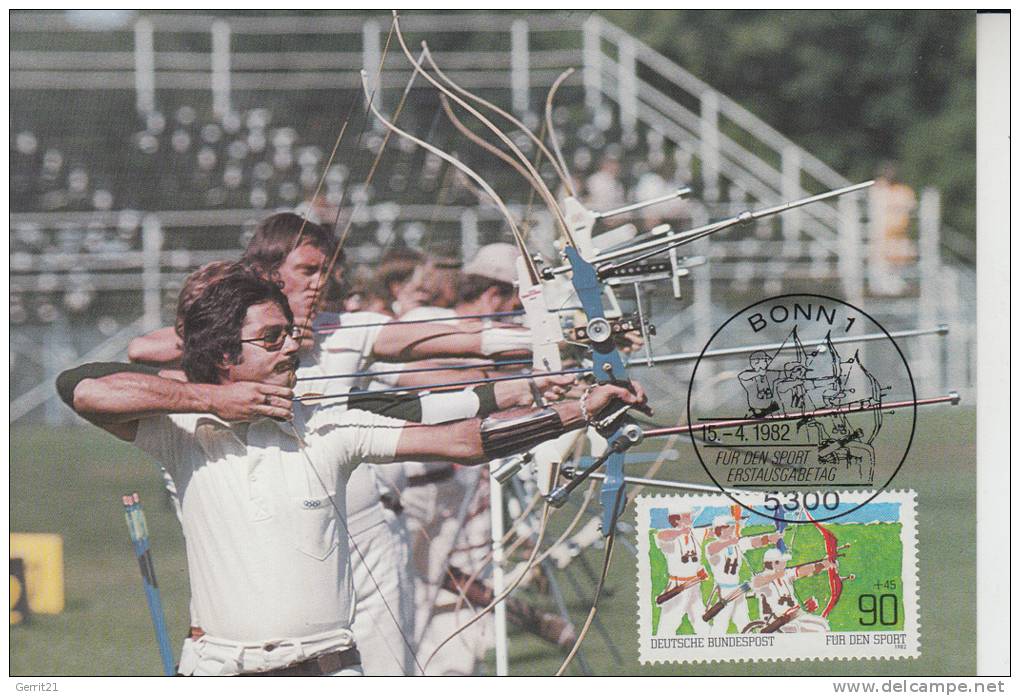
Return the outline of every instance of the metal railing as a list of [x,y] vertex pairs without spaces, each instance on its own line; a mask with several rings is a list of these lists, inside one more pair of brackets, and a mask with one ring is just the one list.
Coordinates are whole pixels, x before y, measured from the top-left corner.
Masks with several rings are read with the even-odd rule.
[[[402,27],[414,39],[437,37],[434,56],[452,78],[466,87],[502,90],[517,114],[541,111],[535,91],[548,87],[564,68],[580,66],[585,103],[592,115],[610,111],[624,138],[635,142],[652,130],[698,160],[705,217],[757,202],[769,204],[848,184],[848,180],[745,109],[647,45],[598,16],[489,14],[406,15]],[[221,115],[236,107],[238,94],[274,91],[360,89],[358,71],[363,67],[375,74],[389,27],[386,15],[220,17],[173,14],[142,15],[103,35],[102,49],[61,44],[51,49],[46,36],[79,32],[62,14],[15,12],[10,17],[12,98],[25,90],[104,90],[133,92],[140,113],[155,110],[168,93],[181,90],[207,91],[213,114]],[[142,248],[114,254],[31,254],[18,258],[10,284],[15,291],[52,291],[54,279],[71,281],[87,271],[93,289],[141,291],[145,310],[139,326],[150,327],[159,321],[161,293],[179,283],[189,269],[238,250],[176,249],[164,239],[204,233],[214,227],[240,227],[265,214],[264,210],[174,210],[143,213]],[[838,281],[847,299],[860,302],[867,290],[867,221],[864,195],[782,216],[782,240],[754,240],[754,252],[764,257],[785,257],[756,265],[743,260],[751,250],[747,243],[722,241],[700,248],[712,257],[712,269],[694,277],[698,326],[712,320],[711,278],[738,279],[752,272]],[[946,246],[955,259],[973,260],[972,242],[940,227],[936,192],[925,192],[918,227],[922,259],[913,273],[922,287],[921,300],[887,301],[888,308],[913,324],[918,317],[957,321],[948,352],[973,374],[972,317],[968,318],[973,270],[947,267],[939,252]],[[489,229],[499,229],[499,214],[487,207],[400,205],[385,203],[364,208],[365,221],[395,227],[417,221],[439,222],[455,230],[468,257]],[[47,228],[116,226],[120,212],[20,213],[9,216],[12,230],[24,224]],[[405,60],[392,48],[381,79],[383,90],[403,90],[410,72]],[[298,35],[306,36],[318,49],[253,50],[253,38],[278,35],[283,41]],[[462,32],[487,32],[491,48],[464,51],[442,43],[442,37]],[[41,395],[53,392],[51,375],[19,398],[18,417],[32,411]],[[104,356],[126,345],[131,325],[103,344]],[[546,33],[567,37],[569,47],[547,48]],[[742,200],[727,200],[722,191],[728,185],[746,194]],[[396,97],[381,90],[381,102]],[[546,215],[538,227],[552,228]]]

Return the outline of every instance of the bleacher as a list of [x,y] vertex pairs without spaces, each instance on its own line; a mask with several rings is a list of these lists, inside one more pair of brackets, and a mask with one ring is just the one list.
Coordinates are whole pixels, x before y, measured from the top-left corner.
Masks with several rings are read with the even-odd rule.
[[[332,222],[338,208],[341,228],[350,220],[349,256],[368,263],[393,244],[469,254],[477,245],[504,239],[507,231],[494,207],[436,157],[398,138],[390,141],[371,185],[364,183],[385,136],[376,123],[364,124],[363,98],[349,51],[324,75],[322,91],[309,95],[294,88],[308,82],[310,66],[330,65],[329,51],[283,53],[272,60],[299,68],[245,73],[243,66],[265,64],[267,53],[237,49],[228,64],[240,66],[226,94],[217,85],[216,39],[207,57],[200,48],[185,55],[188,65],[207,66],[212,90],[201,92],[193,79],[172,88],[170,58],[153,49],[152,95],[143,98],[144,59],[137,56],[138,19],[132,48],[128,31],[120,54],[135,51],[122,72],[134,73],[139,99],[126,100],[123,87],[110,89],[108,101],[74,91],[73,65],[15,46],[12,61],[11,177],[11,321],[17,335],[12,351],[13,402],[48,383],[58,361],[32,359],[40,344],[58,341],[63,357],[116,352],[128,326],[166,322],[185,274],[207,261],[238,254],[256,220],[271,210],[300,207]],[[550,81],[567,65],[584,68],[559,91],[553,121],[574,179],[584,185],[607,156],[619,158],[618,195],[628,202],[687,184],[695,190],[689,201],[665,210],[658,220],[680,229],[842,185],[846,181],[751,115],[597,16],[580,25],[573,18],[547,16],[523,25],[534,39],[521,44],[521,19],[503,21],[489,31],[511,35],[509,61],[500,52],[436,51],[436,60],[454,79],[517,112],[537,132]],[[922,240],[923,259],[904,273],[908,285],[898,298],[872,298],[866,276],[867,212],[864,197],[767,219],[694,245],[692,252],[707,255],[711,263],[698,271],[681,304],[667,307],[653,292],[650,300],[678,317],[663,324],[662,335],[684,338],[692,349],[752,290],[768,292],[823,291],[873,303],[879,316],[910,328],[924,322],[958,320],[952,344],[966,375],[972,374],[965,307],[974,269],[943,252],[937,218],[917,220],[916,236],[936,235],[934,251]],[[552,222],[519,175],[462,137],[442,114],[436,92],[418,79],[398,124],[456,155],[483,175],[520,216],[533,216],[535,247],[551,256]],[[391,115],[411,71],[398,51],[388,57],[380,101]],[[214,31],[258,35],[281,30],[283,18],[222,18]],[[344,30],[362,38],[362,65],[378,65],[378,26],[360,17]],[[932,273],[949,267],[956,278],[957,309],[925,294]],[[48,33],[15,20],[12,45],[45,41]],[[544,31],[575,34],[577,49],[541,49]],[[76,108],[57,127],[40,123],[40,113],[59,107],[61,94]],[[477,25],[476,18],[463,14],[442,24],[448,34]],[[11,419],[38,412],[46,397],[21,400]],[[347,113],[352,115],[335,161],[325,166]],[[167,30],[173,38],[202,31],[195,23]],[[518,132],[513,139],[530,158],[536,155],[531,141]],[[435,19],[411,17],[404,28],[436,27]],[[562,187],[547,162],[540,169],[553,191]],[[151,18],[156,37],[169,19]],[[630,219],[646,230],[650,212]],[[61,18],[50,17],[56,33]]]

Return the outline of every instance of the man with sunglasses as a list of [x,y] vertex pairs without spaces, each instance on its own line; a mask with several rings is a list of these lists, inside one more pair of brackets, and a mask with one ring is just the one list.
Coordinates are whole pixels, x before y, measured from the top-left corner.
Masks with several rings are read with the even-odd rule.
[[[240,262],[280,282],[301,337],[297,394],[336,396],[368,383],[368,378],[357,378],[377,359],[402,360],[455,356],[484,357],[526,355],[531,341],[527,330],[505,327],[466,330],[443,323],[387,324],[389,317],[372,312],[321,313],[316,310],[339,280],[343,257],[330,230],[293,213],[275,213],[259,222]],[[365,647],[366,664],[373,674],[410,674],[414,668],[411,650],[401,645],[400,632],[414,634],[414,600],[405,589],[412,584],[407,536],[395,497],[386,496],[371,465],[358,468],[352,477],[347,502],[353,543],[365,549],[364,558],[354,557],[358,610],[357,630]],[[509,381],[459,391],[397,397],[360,397],[346,401],[348,406],[431,424],[472,416],[484,416],[493,410],[532,403],[532,390],[526,381]],[[188,279],[178,307],[178,328],[161,329],[133,340],[128,350],[132,361],[163,367],[179,364],[183,346],[180,327],[191,283]],[[232,420],[277,415],[259,386],[249,385],[216,396],[226,404],[213,403],[213,413]],[[484,374],[476,370],[382,375],[379,387],[410,386],[422,380],[432,383],[469,380]],[[549,397],[571,380],[562,376],[536,379]],[[192,625],[198,628],[202,623],[193,610]]]
[[[585,424],[582,413],[597,414],[615,399],[634,405],[644,403],[643,391],[608,385],[592,389],[583,408],[575,401],[505,419],[469,420],[428,427],[347,408],[291,406],[299,343],[293,338],[293,313],[277,285],[240,268],[211,284],[185,313],[182,366],[188,382],[161,378],[145,368],[110,373],[104,366],[84,365],[58,377],[58,390],[79,414],[122,439],[130,441],[160,461],[177,486],[185,535],[193,600],[206,633],[195,638],[192,664],[181,664],[182,674],[358,674],[362,670],[352,631],[353,603],[344,491],[349,475],[361,462],[441,458],[471,465],[506,455]],[[265,386],[265,406],[275,415],[232,424],[208,413],[217,391],[247,382]]]

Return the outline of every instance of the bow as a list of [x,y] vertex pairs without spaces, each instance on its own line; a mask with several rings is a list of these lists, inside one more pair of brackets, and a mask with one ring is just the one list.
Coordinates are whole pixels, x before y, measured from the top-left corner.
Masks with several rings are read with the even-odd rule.
[[[541,287],[541,280],[533,261],[528,253],[521,234],[512,215],[500,197],[482,177],[451,155],[397,127],[382,116],[370,100],[369,108],[379,121],[390,131],[422,147],[461,171],[492,199],[505,218],[521,253],[523,267],[522,276],[526,278],[526,286],[532,290]],[[395,32],[401,47],[413,66],[416,74],[420,74],[448,98],[462,107],[481,121],[507,145],[531,176],[530,182],[539,192],[555,214],[564,231],[568,234],[552,195],[544,185],[541,178],[514,143],[477,110],[422,69],[420,62],[414,61],[400,30],[398,15],[394,13],[393,23]],[[552,326],[549,313],[532,298],[525,305],[526,313],[530,305],[537,327],[536,360],[550,364],[559,361],[558,342],[561,337],[556,322],[557,334],[554,344],[548,327]],[[490,603],[456,631],[441,642],[425,662],[425,668],[438,652],[458,634],[477,621],[513,591],[526,574],[522,573],[498,596],[494,597]],[[543,509],[542,520],[537,539],[528,566],[533,563],[540,549],[550,511],[547,503]],[[423,58],[428,57],[428,48],[423,46]],[[363,71],[362,78],[367,93],[367,81]],[[540,295],[533,293],[540,300]]]
[[[758,211],[744,213],[735,218],[679,234],[673,234],[601,255],[592,248],[586,235],[578,234],[571,204],[565,217],[535,167],[512,141],[463,97],[494,110],[493,106],[458,87],[438,69],[425,46],[421,54],[439,80],[423,70],[420,62],[414,61],[400,32],[398,18],[394,12],[394,28],[399,42],[415,71],[445,95],[443,99],[455,103],[480,121],[495,134],[515,157],[500,157],[520,173],[548,206],[563,235],[566,266],[544,269],[540,276],[526,248],[523,237],[506,205],[487,182],[452,156],[398,128],[382,116],[370,102],[369,108],[389,131],[412,141],[465,173],[496,205],[507,221],[521,254],[519,272],[522,300],[533,331],[534,351],[533,367],[550,371],[560,361],[558,343],[563,339],[558,320],[549,313],[550,304],[542,280],[569,271],[571,284],[581,304],[587,323],[587,332],[592,341],[592,370],[599,383],[628,382],[626,364],[612,343],[612,333],[603,305],[603,297],[607,296],[604,280],[611,273],[618,273],[654,254],[672,252],[676,247],[733,226],[867,186],[863,184]],[[538,558],[550,505],[561,505],[575,486],[604,465],[606,469],[600,493],[602,532],[606,537],[605,559],[589,617],[573,648],[558,672],[563,672],[575,654],[593,619],[609,565],[618,519],[628,499],[624,492],[623,466],[624,452],[643,437],[641,428],[626,418],[625,409],[619,409],[602,427],[608,438],[608,449],[574,480],[550,492],[542,513],[542,523],[528,566]],[[458,633],[476,621],[517,586],[525,572],[478,614],[459,629]],[[556,156],[548,157],[562,177],[566,171],[565,163],[553,139]],[[537,139],[519,123],[515,123],[532,141]],[[626,256],[632,257],[612,263],[602,263],[597,270],[593,263],[614,261]],[[438,647],[437,651],[454,637],[455,632]],[[565,185],[568,191],[572,190],[567,178]],[[551,94],[546,111],[550,113]]]
[[[844,578],[840,576],[838,567],[839,545],[836,536],[828,529],[813,518],[810,512],[805,508],[805,515],[820,532],[824,540],[826,559],[834,564],[828,568],[828,580],[830,592],[829,601],[821,613],[821,617],[828,617],[831,612],[838,602],[842,594]],[[849,576],[850,580],[854,576]]]

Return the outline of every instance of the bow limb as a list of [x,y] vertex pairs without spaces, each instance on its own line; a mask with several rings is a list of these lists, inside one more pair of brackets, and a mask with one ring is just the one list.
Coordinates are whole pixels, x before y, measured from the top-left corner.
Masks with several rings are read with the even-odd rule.
[[538,185],[531,174],[518,161],[473,132],[456,116],[445,93],[440,93],[440,99],[442,107],[447,116],[456,129],[472,142],[494,155],[513,168],[524,178],[528,181],[533,188],[538,189]]
[[[532,175],[541,185],[543,197],[550,209],[554,214],[565,235],[570,234],[565,221],[557,205],[554,197],[545,185],[537,171],[533,169],[531,163],[510,138],[506,135],[487,118],[463,99],[448,89],[430,75],[419,65],[415,64],[413,68],[437,89],[447,95],[455,102],[481,121],[488,128],[517,156]],[[404,39],[400,28],[398,15],[394,10],[394,21],[395,33],[399,43],[406,56],[414,63],[411,53]],[[423,53],[428,54],[427,46],[423,46]]]
[[575,72],[574,68],[569,68],[558,76],[548,92],[545,105],[545,116],[546,130],[558,162],[561,178],[571,198],[577,198],[578,194],[562,153],[555,130],[552,117],[553,106],[555,95],[561,84]]
[[[526,256],[526,250],[521,234],[511,213],[502,199],[485,179],[458,159],[442,150],[401,129],[389,121],[378,111],[373,102],[369,101],[368,106],[371,111],[382,124],[391,131],[430,152],[451,165],[466,175],[489,196],[503,215],[506,220],[522,254]],[[364,69],[361,74],[364,91],[368,94],[367,76]]]
[[836,536],[812,517],[809,511],[805,510],[806,516],[820,532],[824,541],[826,559],[834,564],[827,569],[830,592],[829,600],[825,608],[821,613],[821,617],[827,617],[839,601],[843,588],[843,578],[839,575],[838,560],[838,542]]
[[[550,162],[555,170],[558,177],[564,184],[569,186],[566,172],[557,161],[539,137],[534,134],[529,128],[518,119],[507,111],[458,85],[441,70],[433,60],[430,52],[426,51],[426,60],[431,68],[451,89],[483,106],[488,108],[508,121],[520,130],[534,143]],[[537,169],[532,166],[536,174]]]
[[[570,235],[566,221],[553,193],[545,183],[537,169],[515,143],[500,129],[481,113],[451,91],[432,79],[423,72],[433,85],[477,118],[505,144],[527,170],[537,184],[537,190],[557,220],[566,235]],[[487,107],[501,115],[523,131],[551,161],[562,182],[565,178],[545,146],[525,125],[506,111],[459,86],[443,73],[433,60],[426,44],[422,42],[423,52],[430,67],[438,75],[455,91]],[[404,45],[398,24],[396,31],[398,39],[408,55],[409,53]]]
[[[616,520],[618,516],[615,512],[619,511],[621,502],[625,502],[623,489],[622,485],[615,490],[616,498],[613,504],[614,515],[612,521],[612,526],[606,534],[606,543],[602,568],[598,580],[590,610],[584,624],[579,632],[574,644],[558,670],[555,676],[562,676],[578,652],[595,619],[600,598],[607,579],[612,557],[616,533]],[[605,484],[603,484],[603,494],[605,491]]]
[[[455,157],[399,128],[387,120],[374,105],[373,101],[369,100],[368,107],[383,125],[398,135],[414,143],[455,167],[470,178],[474,182],[493,200],[506,220],[529,269],[529,274],[540,282],[538,272],[529,256],[521,234],[507,206],[487,181],[473,170]],[[524,577],[523,573],[484,608],[440,643],[426,661],[422,669],[423,673],[438,652],[458,635],[479,620],[514,590]],[[528,561],[529,566],[537,555],[543,539],[550,510],[546,503],[543,510],[543,514],[537,542]],[[361,71],[364,92],[369,93],[365,71]],[[415,70],[434,82],[416,62]],[[406,53],[406,47],[397,27],[396,32]]]

